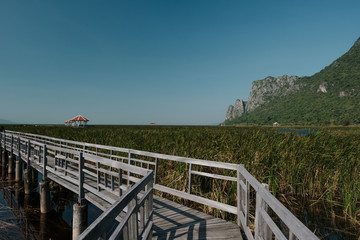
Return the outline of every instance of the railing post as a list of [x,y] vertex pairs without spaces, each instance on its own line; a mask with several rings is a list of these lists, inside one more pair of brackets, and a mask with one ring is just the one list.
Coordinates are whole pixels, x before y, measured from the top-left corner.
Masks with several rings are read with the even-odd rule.
[[97,170],[97,190],[100,191],[101,176],[100,167],[100,162],[96,162]]
[[122,176],[122,169],[120,168],[118,169],[119,173],[119,196],[122,196],[122,187],[121,189],[122,183],[122,179],[123,181]]
[[244,197],[244,203],[245,207],[244,212],[245,219],[245,223],[248,228],[249,224],[249,218],[250,202],[250,185],[248,181],[246,181],[246,187]]
[[11,142],[10,151],[12,155],[13,153],[13,142],[14,142],[13,138],[13,134],[11,134]]
[[[152,214],[151,214],[153,210],[153,192],[149,195],[149,196],[147,200],[145,202],[145,223],[149,221],[152,221]],[[145,192],[149,191],[153,191],[153,185],[154,185],[153,180],[150,180],[150,181],[146,187]],[[146,239],[152,239],[152,232],[151,230],[149,237]]]
[[[44,145],[43,150],[43,178],[44,180],[47,176],[47,168],[46,170],[47,164],[47,149],[46,145]],[[41,153],[41,149],[39,146],[39,153]]]
[[84,174],[83,170],[84,164],[83,154],[81,151],[79,154],[79,167],[78,171],[79,181],[79,197],[78,201],[81,206],[83,199],[84,201],[84,190],[83,186],[84,182]]
[[21,154],[21,140],[19,135],[18,137],[18,156],[22,155]]
[[[127,185],[129,189],[131,187],[130,180],[130,171],[127,171],[128,173]],[[131,150],[129,150],[128,157],[128,164],[131,165],[131,159],[132,157]]]
[[76,239],[86,228],[88,224],[87,222],[88,208],[85,199],[83,184],[84,184],[84,171],[83,173],[84,166],[84,162],[83,153],[81,152],[80,151],[79,156],[78,171],[79,183],[78,202],[74,203],[73,208],[73,232],[72,230],[73,239]]
[[132,155],[131,157],[132,153],[131,155],[131,150],[129,150],[128,155],[128,164],[131,165],[131,159]]
[[157,178],[158,166],[158,158],[155,158],[155,162],[154,177],[154,184],[158,183],[157,182]]
[[[4,146],[1,154],[2,156],[2,161],[3,171],[5,171],[6,163],[7,159],[6,144],[6,135],[7,134],[3,133],[3,138]],[[3,175],[3,178],[5,178],[5,172]]]
[[189,167],[189,180],[188,189],[188,193],[191,194],[192,182],[192,165],[190,162]]
[[2,142],[3,134],[4,133],[0,132],[0,162],[2,165]]
[[12,175],[14,171],[14,163],[13,146],[14,143],[13,134],[11,134],[11,140],[10,151],[8,159],[8,170],[9,178],[12,178]]
[[[269,228],[262,216],[262,211],[267,212],[268,208],[268,207],[266,203],[262,198],[258,191],[256,194],[256,200],[255,219],[255,240],[259,240],[261,239],[266,240],[270,240],[272,236]],[[268,184],[262,184],[267,191],[269,188]]]
[[240,165],[238,165],[237,174],[237,179],[236,183],[237,187],[237,222],[238,226],[241,226],[241,223],[240,216],[242,208],[241,207],[241,197],[240,180],[241,182],[240,175]]
[[129,239],[138,239],[138,228],[137,224],[138,222],[137,205],[137,197],[135,196],[136,197],[132,200],[130,202],[128,206],[129,211],[130,210],[134,207],[135,208],[134,211],[131,216],[128,223],[129,237]]
[[4,147],[3,151],[6,151],[6,134],[4,132]]
[[18,155],[16,161],[15,179],[15,181],[19,182],[20,181],[22,180],[22,167],[21,150],[21,143],[20,136],[18,136]]
[[64,171],[65,176],[67,176],[67,172],[68,164],[67,158],[69,157],[69,153],[66,153],[65,156],[65,173]]
[[30,170],[30,160],[31,148],[30,150],[31,146],[30,140],[28,140],[27,145],[27,168],[29,172]]

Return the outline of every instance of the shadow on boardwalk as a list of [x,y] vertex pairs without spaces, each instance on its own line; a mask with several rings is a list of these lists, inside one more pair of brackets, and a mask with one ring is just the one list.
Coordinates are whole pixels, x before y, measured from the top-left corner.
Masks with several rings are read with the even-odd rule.
[[153,239],[242,239],[240,228],[235,224],[206,214],[162,198],[154,197],[154,214]]

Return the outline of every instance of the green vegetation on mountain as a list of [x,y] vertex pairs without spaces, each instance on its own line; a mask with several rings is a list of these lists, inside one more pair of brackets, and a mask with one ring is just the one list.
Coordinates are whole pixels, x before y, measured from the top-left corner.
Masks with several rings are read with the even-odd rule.
[[[294,124],[360,124],[360,37],[348,52],[329,65],[319,72],[310,77],[303,77],[296,81],[300,88],[293,91],[286,95],[266,96],[266,102],[237,118],[225,121],[226,125],[246,123],[265,124],[270,124],[276,121],[281,123]],[[285,90],[286,86],[282,86],[279,92]]]

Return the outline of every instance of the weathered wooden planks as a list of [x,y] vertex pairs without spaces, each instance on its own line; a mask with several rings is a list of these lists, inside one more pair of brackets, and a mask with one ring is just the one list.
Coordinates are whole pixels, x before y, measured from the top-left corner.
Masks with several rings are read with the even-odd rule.
[[217,218],[173,202],[172,201],[155,196],[154,198],[153,239],[227,239],[242,239],[240,228],[236,224]]

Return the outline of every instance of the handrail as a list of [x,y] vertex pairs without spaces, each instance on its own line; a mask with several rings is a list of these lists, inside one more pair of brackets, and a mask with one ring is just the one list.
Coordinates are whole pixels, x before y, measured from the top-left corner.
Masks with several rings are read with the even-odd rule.
[[[152,233],[153,172],[139,167],[111,160],[103,157],[85,153],[71,149],[63,148],[49,142],[45,142],[40,139],[22,137],[15,132],[8,133],[0,132],[0,148],[9,149],[10,153],[27,162],[27,167],[36,167],[38,171],[42,171],[43,179],[47,179],[48,172],[67,182],[66,187],[79,195],[78,200],[80,204],[87,197],[85,193],[91,193],[96,195],[112,205],[106,212],[99,217],[91,227],[90,231],[97,222],[100,225],[95,227],[98,231],[100,227],[102,232],[97,231],[85,237],[84,239],[91,238],[97,234],[103,235],[110,230],[109,222],[119,221],[118,231],[113,233],[113,237],[117,238],[121,235],[127,239],[138,239],[140,238],[147,239]],[[102,189],[106,189],[107,191],[119,196],[117,201],[112,197],[103,193]],[[127,218],[119,219],[121,211],[126,213]],[[109,184],[106,175],[111,175],[112,182]],[[90,179],[89,183],[85,182],[86,178]],[[127,182],[125,186],[123,184],[123,179]],[[57,179],[51,176],[52,180],[57,181]],[[113,191],[116,188],[120,190],[117,192]],[[141,216],[138,221],[137,215]],[[117,178],[116,183],[113,178]],[[124,226],[120,230],[119,226]],[[93,183],[96,178],[95,185]]]
[[[118,159],[128,166],[133,165],[143,165],[145,162],[145,168],[150,169],[150,165],[154,167],[154,189],[182,198],[225,211],[236,215],[238,224],[243,230],[249,240],[262,238],[263,240],[271,239],[272,233],[279,239],[319,239],[268,191],[267,187],[262,184],[253,176],[248,172],[242,164],[234,164],[182,157],[144,151],[79,142],[33,134],[6,131],[8,137],[7,144],[11,134],[20,135],[45,144],[52,144],[60,149],[67,149],[70,151],[80,151],[84,152],[84,156],[93,156],[93,158]],[[237,182],[237,202],[235,206],[198,196],[192,193],[192,175]],[[166,160],[185,163],[189,165],[188,174],[188,192],[179,191],[157,183],[158,159]],[[194,166],[203,166],[213,168],[229,170],[236,174],[236,178],[232,176],[211,173],[194,170]],[[250,199],[252,188],[256,193],[255,218],[255,224],[251,228],[249,223],[251,199]],[[284,234],[267,212],[269,207],[279,217],[288,228],[289,232]],[[133,177],[127,176],[127,180],[140,180]],[[111,152],[104,154],[103,150]],[[103,171],[106,175],[109,172]],[[135,159],[134,155],[138,156]],[[147,159],[152,157],[152,160]]]
[[[108,209],[101,214],[77,239],[79,240],[96,239],[107,234],[106,229],[124,209],[129,203],[131,206],[128,210],[126,216],[122,220],[119,226],[115,229],[111,235],[110,239],[118,239],[120,235],[125,239],[133,239],[138,238],[138,233],[139,225],[145,226],[145,223],[152,216],[152,206],[149,205],[149,199],[151,196],[153,188],[152,187],[153,172],[149,172],[144,178],[133,186],[118,200]],[[145,222],[142,222],[141,222],[143,218],[140,219],[140,224],[137,218],[137,213],[142,205],[145,205],[146,211]],[[152,226],[150,222],[145,228],[141,229],[141,234],[142,239],[147,239],[149,233]],[[135,200],[142,189],[147,186],[147,188],[144,194],[144,198],[140,200]],[[144,204],[144,201],[147,201],[147,204]],[[123,231],[126,226],[127,230]],[[142,236],[143,232],[146,236]]]

